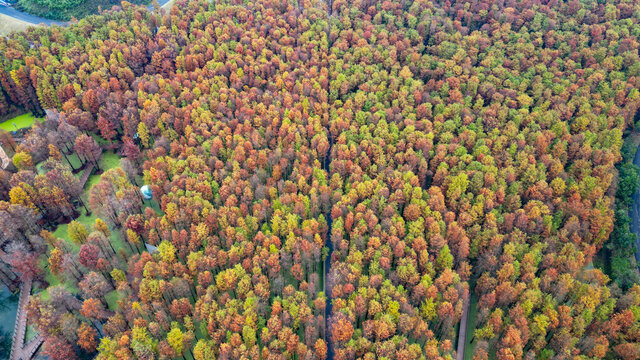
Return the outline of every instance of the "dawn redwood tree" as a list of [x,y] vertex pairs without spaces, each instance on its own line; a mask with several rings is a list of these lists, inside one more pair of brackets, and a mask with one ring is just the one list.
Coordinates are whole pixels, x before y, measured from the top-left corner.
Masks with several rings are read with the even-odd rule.
[[[626,210],[615,205],[614,189],[633,194],[632,168],[613,166],[631,152],[623,147],[623,134],[634,127],[639,101],[637,22],[638,5],[630,1],[586,2],[504,2],[380,1],[340,1],[289,4],[247,1],[242,7],[229,2],[181,1],[165,17],[125,3],[122,10],[102,15],[102,23],[84,31],[78,43],[78,28],[37,29],[0,39],[0,97],[29,109],[54,106],[61,111],[60,121],[72,124],[89,136],[118,132],[114,137],[132,163],[121,174],[112,173],[91,189],[91,207],[114,228],[112,236],[138,247],[141,253],[114,257],[106,225],[84,243],[97,246],[107,259],[97,260],[93,271],[115,281],[124,296],[99,345],[100,359],[178,357],[166,334],[179,328],[184,350],[194,349],[194,358],[322,358],[330,345],[338,358],[452,358],[456,326],[470,291],[478,295],[476,358],[634,358],[637,342],[633,280],[607,282],[633,265],[630,258],[603,266],[605,273],[587,267],[608,240],[613,232],[628,243]],[[38,140],[56,145],[63,154],[66,147],[35,126],[27,144],[15,150],[32,158],[9,181],[3,200],[37,214],[52,225],[62,216],[74,217],[73,198],[63,186],[36,176],[33,165],[48,154]],[[35,302],[42,306],[40,327],[71,342],[79,337],[68,329],[77,323],[48,302]],[[63,243],[63,274],[71,284],[81,282],[88,269],[80,263],[80,253]],[[0,212],[1,222],[21,228],[1,230],[12,236],[5,249],[31,250],[18,217]],[[138,188],[132,184],[139,175],[152,187],[159,209],[141,209]],[[327,281],[318,281],[324,255],[328,260]],[[161,248],[152,255],[142,249],[145,242]],[[317,343],[324,334],[329,343]]]
[[105,304],[104,295],[108,292],[113,289],[109,282],[105,278],[104,276],[98,273],[91,271],[84,275],[83,280],[78,283],[79,287],[86,298],[90,298],[88,297],[99,299]]
[[23,251],[18,251],[12,254],[11,265],[20,276],[23,281],[29,278],[36,280],[42,278],[43,272],[39,265],[38,258],[38,254],[33,252],[28,253]]
[[58,146],[63,149],[65,154],[69,154],[73,149],[76,139],[80,135],[80,131],[74,126],[65,121],[61,121],[58,127],[55,138],[56,138],[58,142]]
[[104,117],[100,116],[96,124],[100,132],[100,135],[109,142],[112,142],[115,137],[117,134],[117,132],[114,127],[112,123]]
[[83,244],[87,241],[88,233],[87,229],[85,225],[75,220],[70,222],[67,229],[69,237],[73,242],[79,245]]
[[96,351],[97,345],[98,334],[96,330],[92,327],[87,325],[86,323],[82,323],[77,330],[77,336],[78,338],[77,343],[81,348],[89,353],[92,353]]
[[74,147],[74,151],[86,161],[84,162],[90,161],[99,170],[99,166],[98,161],[101,155],[102,150],[98,143],[92,137],[85,134],[80,134],[75,140]]
[[73,347],[67,340],[60,336],[54,335],[52,336],[47,336],[44,341],[43,348],[43,353],[47,356],[53,360],[73,360],[78,359],[77,354]]
[[57,276],[60,274],[62,268],[61,267],[63,259],[62,255],[62,251],[59,248],[55,247],[50,251],[50,255],[48,260],[49,262],[49,268],[52,273]]
[[141,211],[141,196],[137,187],[132,185],[128,180],[123,170],[119,168],[113,168],[102,174],[99,182],[91,188],[89,198],[89,205],[101,218],[106,219],[113,225],[120,226],[127,216]]
[[100,248],[98,246],[88,243],[84,243],[80,248],[78,255],[78,259],[81,264],[86,267],[92,270],[97,270],[98,260],[104,256],[101,252]]

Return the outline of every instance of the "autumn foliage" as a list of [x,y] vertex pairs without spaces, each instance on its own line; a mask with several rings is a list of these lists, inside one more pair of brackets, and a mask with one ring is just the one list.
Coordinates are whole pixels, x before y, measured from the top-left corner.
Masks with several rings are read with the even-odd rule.
[[[629,283],[621,287],[591,263],[614,230],[614,203],[624,130],[632,128],[640,104],[639,5],[626,1],[509,1],[493,3],[457,1],[178,1],[171,11],[152,12],[123,2],[123,9],[67,27],[36,28],[0,40],[2,58],[0,110],[17,104],[34,112],[57,109],[31,130],[12,158],[18,170],[0,175],[0,228],[4,237],[3,251],[16,255],[0,278],[9,281],[16,276],[42,278],[47,270],[75,287],[49,286],[48,297],[34,297],[28,312],[47,340],[43,350],[53,358],[98,352],[98,359],[246,358],[351,359],[450,359],[456,356],[457,327],[468,299],[477,298],[477,317],[471,332],[473,359],[637,358],[640,353],[639,321],[640,285]],[[84,166],[98,166],[103,149],[96,139],[122,150],[122,166],[106,171],[84,197],[68,157],[76,153]],[[70,221],[71,244],[55,238],[47,229],[76,218],[85,203],[99,218],[92,227]],[[137,188],[141,182],[152,186],[153,200],[144,202]]]

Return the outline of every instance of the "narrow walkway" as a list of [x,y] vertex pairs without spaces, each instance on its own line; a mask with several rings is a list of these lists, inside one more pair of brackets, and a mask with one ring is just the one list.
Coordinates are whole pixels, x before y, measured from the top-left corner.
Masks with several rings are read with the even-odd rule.
[[463,303],[463,311],[459,329],[458,343],[457,347],[456,360],[464,360],[465,356],[465,350],[467,334],[468,318],[469,309],[470,301],[470,296],[466,296]]
[[90,176],[94,169],[95,165],[91,163],[88,163],[88,167],[84,170],[82,175],[80,179],[81,184],[83,188],[87,181],[89,176]]
[[26,344],[22,350],[22,354],[24,355],[18,359],[24,360],[28,360],[33,358],[40,347],[43,344],[44,340],[43,338],[39,333],[35,338],[31,340]]
[[31,278],[27,278],[21,285],[20,295],[13,336],[12,346],[10,356],[10,360],[28,360],[32,359],[35,353],[43,342],[43,338],[39,335],[28,343],[24,344],[27,326],[27,312],[26,308],[28,304],[33,283]]

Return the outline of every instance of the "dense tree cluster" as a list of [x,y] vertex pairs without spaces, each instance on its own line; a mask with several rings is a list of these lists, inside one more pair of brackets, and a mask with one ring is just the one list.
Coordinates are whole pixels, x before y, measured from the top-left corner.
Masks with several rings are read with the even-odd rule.
[[[478,300],[472,348],[474,359],[640,358],[640,288],[629,252],[618,249],[619,244],[633,245],[623,206],[639,177],[634,167],[614,165],[622,160],[622,137],[640,107],[639,5],[626,1],[503,1],[494,3],[457,1],[191,1],[180,1],[168,13],[131,6],[68,27],[38,28],[0,40],[2,109],[15,103],[34,112],[57,108],[15,148],[16,173],[0,172],[0,230],[5,235],[2,250],[15,256],[11,264],[0,264],[0,280],[13,283],[17,274],[43,279],[46,270],[73,286],[54,286],[30,305],[30,315],[47,339],[43,351],[56,360],[99,351],[99,359],[243,358],[366,359],[453,359],[457,325],[472,293]],[[98,166],[102,150],[96,139],[123,149],[122,166],[106,171],[84,200],[69,156],[78,156],[84,166]],[[57,222],[74,220],[84,203],[100,218],[90,228],[75,221],[68,225],[72,244],[55,238],[49,231]],[[616,261],[602,270],[590,265],[603,246]],[[150,184],[157,211],[140,197],[137,184]]]
[[[16,4],[19,9],[25,12],[50,19],[67,21],[85,17],[98,13],[100,10],[109,9],[114,6],[120,5],[121,1],[111,0],[17,0]],[[137,4],[149,4],[151,0],[133,0],[132,3]]]

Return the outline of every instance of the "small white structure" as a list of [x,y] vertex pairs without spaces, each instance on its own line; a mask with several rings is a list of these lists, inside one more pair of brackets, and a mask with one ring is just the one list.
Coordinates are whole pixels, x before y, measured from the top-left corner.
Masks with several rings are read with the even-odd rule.
[[6,169],[9,165],[11,161],[5,152],[1,145],[0,146],[0,168],[2,169]]
[[147,251],[151,254],[153,254],[158,251],[157,248],[157,247],[145,242],[145,247]]
[[153,192],[149,185],[143,185],[140,189],[140,191],[144,200],[148,200],[152,199]]

